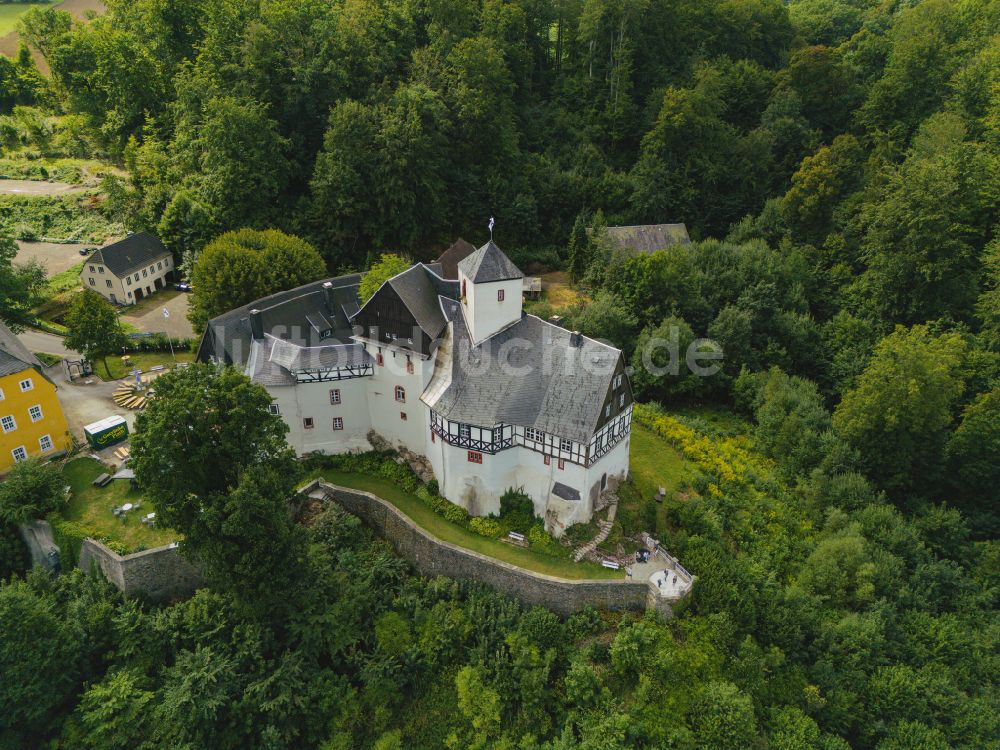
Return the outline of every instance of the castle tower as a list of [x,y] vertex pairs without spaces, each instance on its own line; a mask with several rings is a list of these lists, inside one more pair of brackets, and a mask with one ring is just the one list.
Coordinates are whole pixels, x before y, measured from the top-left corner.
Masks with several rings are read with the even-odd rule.
[[478,344],[521,318],[523,274],[492,240],[458,263],[458,270],[461,298],[468,327],[474,342]]

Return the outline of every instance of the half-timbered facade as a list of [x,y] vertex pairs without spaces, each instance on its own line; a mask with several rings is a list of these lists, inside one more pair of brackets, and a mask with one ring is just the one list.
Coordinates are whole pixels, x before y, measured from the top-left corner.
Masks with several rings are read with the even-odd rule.
[[570,524],[589,521],[601,492],[626,476],[633,399],[621,351],[524,313],[521,306],[521,273],[492,241],[458,262],[456,279],[442,279],[433,268],[420,263],[384,283],[364,305],[357,305],[358,276],[330,279],[261,300],[212,320],[199,348],[199,360],[237,364],[273,395],[272,412],[282,415],[289,427],[289,441],[300,454],[316,451],[331,453],[368,449],[371,430],[396,446],[427,457],[444,496],[478,515],[497,514],[501,495],[509,488],[523,488],[550,531],[559,536]]

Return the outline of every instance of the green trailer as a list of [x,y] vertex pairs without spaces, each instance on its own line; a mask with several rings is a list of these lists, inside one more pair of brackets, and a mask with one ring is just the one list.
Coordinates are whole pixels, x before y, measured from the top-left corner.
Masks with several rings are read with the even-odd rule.
[[84,433],[88,443],[96,450],[100,450],[121,442],[127,439],[129,435],[128,426],[124,418],[120,416],[111,416],[94,423],[84,426]]

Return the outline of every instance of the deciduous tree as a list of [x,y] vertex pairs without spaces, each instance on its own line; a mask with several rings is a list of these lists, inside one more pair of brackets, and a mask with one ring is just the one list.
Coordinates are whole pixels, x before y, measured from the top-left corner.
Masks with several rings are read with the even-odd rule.
[[86,359],[91,360],[96,357],[101,356],[107,376],[112,377],[107,362],[107,356],[120,350],[125,344],[126,338],[115,307],[98,293],[87,289],[75,297],[65,321],[68,332],[65,342],[67,347],[83,354]]

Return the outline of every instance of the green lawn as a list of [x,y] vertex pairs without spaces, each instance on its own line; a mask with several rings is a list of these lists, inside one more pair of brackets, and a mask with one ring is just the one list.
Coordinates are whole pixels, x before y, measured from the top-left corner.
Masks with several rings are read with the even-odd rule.
[[[146,501],[139,492],[130,489],[130,482],[126,480],[115,480],[104,488],[95,488],[90,482],[107,469],[99,462],[90,458],[78,458],[68,462],[62,472],[72,491],[71,500],[60,513],[66,520],[75,522],[95,538],[108,539],[122,543],[133,551],[158,547],[180,539],[180,535],[174,530],[146,526],[140,523],[140,518],[156,510],[151,502]],[[139,501],[143,503],[139,511],[130,511],[123,522],[112,514],[112,508]]]
[[47,2],[38,2],[36,3],[22,3],[0,4],[0,36],[4,36],[17,29],[17,24],[21,17],[30,9],[34,7],[45,6],[50,4]]
[[[174,358],[169,351],[163,352],[147,352],[131,353],[130,356],[133,366],[137,367],[145,373],[153,366],[162,364],[171,369],[175,362],[194,362],[194,352],[180,350],[175,347]],[[107,361],[113,380],[125,377],[132,370],[122,365],[121,356],[108,356]],[[108,380],[103,361],[98,360],[94,364],[95,373],[103,379]]]
[[80,263],[68,269],[58,273],[49,278],[43,293],[48,298],[66,292],[79,290],[80,284],[80,280],[79,276],[83,269],[85,263],[81,261]]
[[58,355],[41,352],[34,352],[35,356],[40,360],[45,367],[49,367],[62,361],[64,358]]
[[609,570],[592,563],[575,563],[570,560],[551,557],[476,534],[439,516],[417,497],[400,489],[390,482],[369,476],[325,470],[317,473],[313,478],[320,477],[333,484],[369,492],[391,503],[426,531],[439,539],[520,567],[544,574],[570,579],[603,579],[624,578],[624,572]]
[[686,460],[682,454],[653,432],[633,421],[631,432],[630,459],[630,468],[637,490],[642,497],[653,497],[660,487],[665,487],[668,499],[692,475]]

